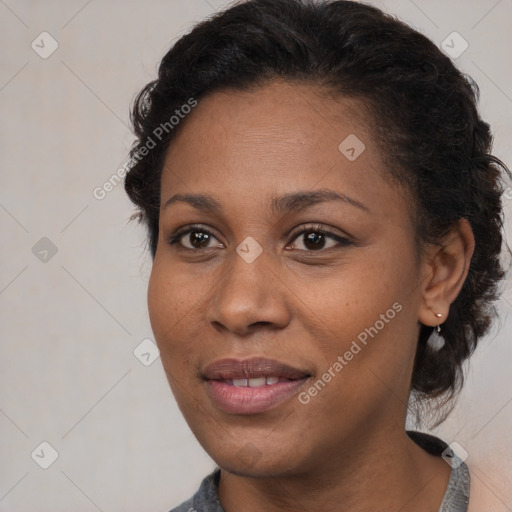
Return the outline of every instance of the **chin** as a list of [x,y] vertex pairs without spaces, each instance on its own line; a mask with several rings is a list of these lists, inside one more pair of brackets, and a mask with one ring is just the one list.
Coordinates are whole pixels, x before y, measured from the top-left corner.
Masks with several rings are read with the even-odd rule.
[[[301,465],[301,455],[297,449],[297,443],[292,443],[288,446],[276,443],[254,442],[247,438],[242,444],[235,443],[219,444],[201,443],[204,449],[219,467],[232,474],[239,476],[253,478],[269,478],[290,475],[296,472],[297,468],[303,466],[305,461]],[[236,435],[235,439],[240,437]]]
[[219,467],[228,472],[237,476],[251,478],[274,478],[289,475],[293,473],[293,468],[290,464],[291,461],[287,458],[282,459],[278,461],[273,460],[269,461],[265,461],[263,456],[255,462],[249,461],[244,461],[240,459],[223,457],[222,460],[215,460],[215,461]]

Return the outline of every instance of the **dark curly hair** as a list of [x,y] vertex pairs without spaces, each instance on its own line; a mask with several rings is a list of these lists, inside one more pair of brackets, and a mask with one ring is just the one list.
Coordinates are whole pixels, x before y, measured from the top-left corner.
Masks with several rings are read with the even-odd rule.
[[410,190],[417,229],[418,246],[439,242],[460,218],[468,219],[477,243],[466,280],[443,326],[444,348],[434,351],[427,342],[433,327],[421,326],[410,390],[420,399],[456,396],[463,383],[463,363],[473,352],[479,339],[487,332],[495,312],[493,304],[499,293],[498,285],[504,273],[500,259],[503,219],[501,201],[503,186],[501,171],[509,172],[506,166],[491,154],[492,138],[489,125],[481,119],[477,110],[478,86],[466,76],[427,38],[402,22],[374,7],[351,1],[277,0],[248,0],[236,4],[200,23],[178,40],[161,61],[157,79],[146,85],[134,102],[131,117],[137,139],[130,152],[132,166],[125,179],[125,190],[138,208],[138,218],[148,227],[150,251],[154,259],[158,239],[161,172],[166,152],[177,130],[168,122],[173,113],[188,112],[183,107],[221,89],[251,90],[277,78],[314,85],[335,95],[361,99],[372,122],[372,131],[390,175]]

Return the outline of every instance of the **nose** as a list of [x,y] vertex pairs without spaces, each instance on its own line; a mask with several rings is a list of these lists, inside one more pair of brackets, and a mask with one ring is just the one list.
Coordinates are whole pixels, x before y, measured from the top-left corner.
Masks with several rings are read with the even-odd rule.
[[207,309],[207,321],[218,330],[226,330],[241,335],[245,335],[254,331],[258,325],[277,329],[286,327],[290,321],[290,309],[287,294],[288,289],[282,279],[274,262],[263,253],[254,261],[248,263],[234,251],[231,256],[225,263],[225,268],[220,275]]

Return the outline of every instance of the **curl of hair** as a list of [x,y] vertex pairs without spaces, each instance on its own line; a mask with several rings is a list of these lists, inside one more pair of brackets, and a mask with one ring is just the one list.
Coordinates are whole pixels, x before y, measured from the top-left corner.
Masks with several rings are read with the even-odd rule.
[[410,191],[417,228],[418,244],[439,243],[458,219],[468,219],[475,238],[475,249],[467,278],[443,325],[444,348],[434,352],[427,342],[433,327],[421,326],[410,391],[423,399],[456,396],[463,382],[463,362],[473,353],[478,341],[488,330],[495,312],[493,303],[498,297],[498,285],[504,274],[500,260],[503,220],[501,197],[503,190],[502,171],[510,174],[505,164],[491,154],[492,137],[489,125],[481,119],[477,110],[478,86],[465,75],[427,38],[404,23],[374,7],[353,1],[277,0],[248,0],[233,5],[201,22],[177,41],[161,61],[157,79],[146,85],[136,98],[131,114],[136,140],[130,152],[132,164],[125,181],[126,192],[138,208],[138,218],[147,225],[151,253],[154,258],[158,239],[161,172],[166,152],[176,133],[186,122],[186,118],[176,129],[167,131],[148,154],[142,157],[141,152],[150,139],[155,140],[154,131],[192,98],[199,100],[221,89],[251,90],[276,79],[310,84],[332,96],[359,98],[365,106],[367,118],[389,173]]

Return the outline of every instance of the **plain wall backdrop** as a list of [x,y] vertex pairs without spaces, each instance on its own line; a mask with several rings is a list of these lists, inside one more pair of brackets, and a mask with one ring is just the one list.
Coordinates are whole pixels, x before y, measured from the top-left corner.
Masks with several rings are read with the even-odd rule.
[[[3,247],[0,270],[1,347],[0,352],[0,511],[21,512],[167,511],[194,493],[203,477],[215,467],[186,426],[171,394],[159,358],[153,360],[151,340],[145,293],[152,262],[144,249],[145,231],[128,217],[134,212],[120,183],[98,200],[93,193],[121,169],[132,141],[128,112],[136,92],[156,75],[157,64],[173,43],[196,23],[228,3],[220,0],[74,0],[68,1],[0,0],[0,136],[1,144],[0,229]],[[512,458],[511,313],[512,292],[507,284],[499,305],[500,319],[492,333],[482,342],[470,365],[465,389],[451,417],[433,432],[448,442],[456,441],[467,451],[472,477],[490,490],[496,499],[492,512],[512,510]],[[391,0],[370,2],[408,22],[440,45],[456,30],[469,46],[456,60],[457,65],[476,80],[481,90],[480,110],[495,132],[495,155],[512,164],[512,75],[510,64],[512,0]],[[505,200],[505,215],[511,216],[512,191]]]

